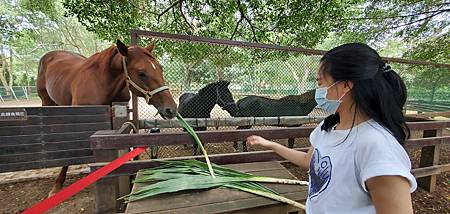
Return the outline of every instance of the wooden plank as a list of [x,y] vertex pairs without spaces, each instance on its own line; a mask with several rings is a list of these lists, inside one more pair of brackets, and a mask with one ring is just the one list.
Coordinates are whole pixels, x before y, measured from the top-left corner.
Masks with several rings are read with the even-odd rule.
[[82,156],[78,157],[73,157],[57,159],[47,160],[43,163],[44,167],[44,168],[62,166],[67,166],[74,165],[91,163],[95,162],[95,160],[94,156]]
[[47,142],[32,144],[13,145],[9,146],[0,146],[0,155],[9,155],[16,154],[31,153],[49,151],[67,150],[76,149],[90,149],[90,141],[86,139],[84,140],[69,141],[55,142],[51,142],[47,143]]
[[[106,136],[99,136],[95,135],[91,136],[91,147],[99,149],[121,149],[129,147],[133,147],[154,145],[159,146],[193,144],[194,142],[191,136],[187,133],[182,133],[179,132],[175,133],[163,133],[141,134],[118,134]],[[294,128],[263,129],[253,130],[238,130],[202,131],[196,132],[203,143],[221,143],[227,141],[238,141],[243,140],[252,135],[259,135],[268,139],[277,139],[294,138],[309,137],[310,132],[315,128],[313,127],[298,127]]]
[[434,175],[438,175],[445,172],[450,171],[450,162],[449,164],[437,165],[432,166],[428,167],[414,169],[413,168],[412,173],[416,178],[420,178],[429,176]]
[[43,150],[42,146],[43,148],[42,144],[22,144],[24,145],[16,146],[18,145],[6,146],[0,146],[0,156],[5,155],[13,155],[17,154],[30,153],[40,152]]
[[404,147],[407,148],[418,148],[422,147],[438,145],[442,144],[446,144],[450,143],[450,136],[444,136],[442,137],[434,137],[426,138],[412,139],[405,141],[405,143]]
[[73,158],[76,157],[91,156],[93,155],[93,151],[90,149],[71,149],[67,150],[61,150],[55,151],[45,152],[46,156],[46,159],[60,159],[69,157]]
[[423,122],[411,122],[407,123],[407,124],[411,131],[412,130],[427,130],[440,129],[449,128],[450,126],[450,121],[425,121]]
[[86,139],[86,140],[65,141],[58,142],[54,142],[44,143],[43,146],[45,151],[56,151],[63,150],[82,149],[90,149],[90,141]]
[[[253,126],[257,125],[262,126],[300,126],[305,123],[318,123],[326,117],[304,116],[281,116],[279,117],[241,117],[219,118],[184,118],[187,123],[194,127],[216,127],[239,126]],[[181,128],[182,126],[175,120],[151,119],[144,119],[139,121],[141,128],[145,129],[156,128]]]
[[18,163],[23,162],[36,161],[45,159],[46,156],[44,152],[37,152],[35,153],[16,154],[8,155],[0,155],[0,163],[4,164],[5,163]]
[[[422,147],[419,166],[420,168],[425,167],[427,167],[439,164],[439,160],[440,146],[438,145],[434,145],[430,146]],[[436,175],[432,175],[427,177],[423,177],[417,180],[419,186],[432,193],[435,189],[436,183]],[[439,131],[435,130],[426,130],[422,133],[424,138],[428,138],[435,137],[442,134],[442,130]]]
[[33,115],[28,117],[27,120],[17,121],[0,121],[0,127],[13,126],[19,126],[42,125],[62,124],[85,123],[90,123],[109,122],[111,119],[109,114],[101,114],[99,115],[73,115],[51,116],[41,116]]
[[89,139],[90,136],[96,132],[94,131],[89,131],[85,132],[73,132],[57,133],[43,134],[27,135],[5,136],[0,136],[0,150],[5,146],[18,145],[31,144],[41,144],[41,142],[54,142],[71,141],[84,140]]
[[17,126],[0,127],[0,136],[23,135],[30,135],[44,133],[57,133],[72,132],[93,131],[105,129],[111,129],[111,122],[102,122],[100,123],[90,123],[68,124],[46,125]]
[[[128,107],[128,102],[124,102],[120,103],[116,102],[112,104],[112,111],[113,115],[112,122],[112,127],[115,131],[121,129],[122,125],[129,120]],[[118,189],[117,197],[121,197],[127,195],[131,192],[131,180],[129,176],[122,176],[117,178],[117,183],[118,187],[109,187],[112,188]],[[116,202],[115,208],[116,212],[123,212],[126,207],[124,200],[120,200]],[[121,156],[129,152],[129,148],[122,150],[118,150],[118,156]],[[125,133],[129,133],[131,129],[126,129],[122,131]],[[99,198],[96,199],[101,203]],[[113,204],[110,205],[113,207]],[[113,191],[115,190],[110,190]]]
[[[153,145],[160,146],[188,144],[194,143],[190,135],[186,133],[177,133],[163,133],[141,134],[116,134],[99,136],[101,135],[93,135],[91,138],[91,144],[94,148],[105,149],[115,149],[140,146],[146,146]],[[237,141],[242,140],[251,135],[258,135],[270,139],[281,139],[290,138],[309,137],[310,132],[315,128],[313,127],[298,127],[294,128],[272,129],[246,130],[208,131],[197,132],[203,143],[219,143],[227,141]],[[426,139],[414,139],[408,140],[405,144],[406,147],[417,147],[431,145],[435,145],[449,142],[450,136]]]
[[[291,213],[298,214],[305,214],[305,211],[293,206],[283,205],[280,206],[280,204],[268,199],[263,198],[259,198],[259,200],[251,199],[247,199],[239,201],[247,207],[247,209],[235,210],[229,211],[235,214],[261,213],[280,213],[287,214]],[[288,193],[284,194],[284,196],[291,199],[300,198],[306,198],[308,194],[307,190],[300,192]],[[223,204],[217,204],[217,206],[225,207],[229,207],[228,203],[234,203],[232,202],[223,202]],[[271,204],[272,205],[262,206],[257,206],[263,203]],[[299,200],[298,202],[305,204],[306,200]],[[200,208],[203,209],[209,209],[207,208]],[[209,206],[211,205],[206,205]],[[179,212],[182,213],[184,212]]]
[[[95,183],[95,195],[96,199],[95,206],[95,213],[115,213],[117,208],[118,204],[116,200],[118,197],[119,190],[118,181],[118,177],[104,177]],[[118,157],[118,150],[108,150],[95,150],[94,152],[95,162],[101,162],[112,161]]]
[[433,112],[424,113],[414,114],[409,114],[406,116],[417,117],[425,118],[441,116],[444,117],[450,117],[450,109],[449,111]]
[[2,172],[6,172],[19,171],[31,169],[39,169],[44,167],[42,161],[31,161],[27,162],[13,163],[9,163],[3,164],[5,163],[0,163],[0,173]]
[[[272,151],[257,151],[253,152],[239,153],[217,154],[209,155],[211,162],[218,164],[227,164],[248,163],[257,162],[276,161],[280,161],[285,159],[283,158]],[[156,167],[160,165],[160,161],[165,160],[177,160],[194,159],[202,161],[205,161],[203,156],[199,155],[200,156],[192,156],[172,158],[150,160],[132,161],[126,163],[117,169],[110,173],[107,177],[112,177],[122,175],[131,175],[136,173],[140,169]],[[89,164],[91,171],[95,171],[109,163],[100,163],[98,162],[96,163]],[[295,150],[307,152],[306,151],[310,148],[295,148]]]
[[[156,196],[151,198],[138,201],[129,204],[126,213],[154,213],[165,212],[188,213],[207,213],[228,212],[270,205],[288,206],[278,202],[248,193],[230,189],[213,189],[207,190],[192,191]],[[282,178],[288,178],[295,179],[292,175],[278,163],[274,162],[271,163],[264,162],[260,163],[244,164],[244,166],[236,165],[226,165],[228,167],[246,172],[251,171],[252,174],[262,176],[268,176]],[[302,193],[292,200],[302,201],[306,199],[307,187],[296,185],[268,184],[262,184],[281,194],[285,195],[290,193],[291,198],[294,193]],[[135,184],[133,191],[137,190],[144,184]],[[171,203],[162,203],[170,200]],[[266,167],[272,168],[269,171]]]
[[[95,105],[93,106],[56,106],[34,107],[25,107],[26,110],[28,115],[53,116],[60,115],[82,115],[105,114],[110,112],[110,107],[108,106],[99,106]],[[20,108],[18,109],[22,109],[24,108]]]
[[[288,213],[305,214],[305,211],[301,210],[295,207],[279,203],[273,200],[266,198],[261,197],[259,198],[240,199],[239,204],[242,206],[236,207],[236,201],[230,201],[220,202],[213,204],[200,205],[195,207],[195,209],[191,207],[185,207],[177,209],[168,210],[152,211],[142,211],[138,213],[143,214],[164,214],[181,213],[186,214],[209,213],[230,213],[237,214],[260,213]],[[307,190],[299,192],[287,193],[282,194],[285,198],[293,199],[300,198],[299,202],[305,204],[306,198],[308,194]],[[126,212],[126,214],[136,213],[135,211],[131,210]],[[226,189],[226,194],[231,194]],[[261,206],[261,204],[266,204],[268,205]],[[239,191],[237,190],[228,190],[231,191]]]
[[69,157],[73,158],[78,157],[88,156],[92,156],[92,152],[93,153],[91,149],[70,149],[70,150],[48,151],[50,152],[44,151],[31,153],[15,154],[0,155],[0,163],[15,163],[35,161],[42,160],[61,159]]
[[0,164],[0,172],[22,171],[23,170],[36,169],[52,167],[63,166],[81,164],[91,163],[95,161],[93,156],[86,156],[88,157],[83,157],[67,158],[51,160],[43,161],[42,160],[36,161],[30,161],[26,162],[14,163]]

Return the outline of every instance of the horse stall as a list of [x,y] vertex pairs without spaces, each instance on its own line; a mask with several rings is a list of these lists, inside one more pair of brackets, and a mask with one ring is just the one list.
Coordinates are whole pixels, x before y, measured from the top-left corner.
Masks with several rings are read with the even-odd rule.
[[[120,207],[127,213],[214,213],[228,212],[247,213],[258,211],[274,213],[284,213],[301,211],[287,205],[249,194],[222,189],[176,193],[157,196],[130,203],[126,206],[115,199],[127,193],[119,193],[120,187],[118,180],[119,176],[134,176],[139,169],[158,167],[161,160],[173,160],[192,159],[203,160],[203,156],[187,156],[174,158],[133,161],[126,163],[101,180],[97,182],[96,201],[96,212],[101,213],[118,211]],[[436,175],[450,170],[450,164],[439,164],[439,153],[441,146],[450,143],[450,136],[441,136],[442,130],[450,128],[450,121],[430,121],[418,118],[409,118],[408,126],[413,131],[423,131],[423,135],[416,139],[409,139],[405,144],[405,150],[421,148],[420,165],[411,171],[418,180],[419,186],[429,191],[433,191],[436,183]],[[133,147],[165,146],[190,144],[195,143],[187,133],[174,132],[170,133],[130,134],[125,134],[114,131],[99,131],[91,137],[91,146],[96,156],[100,157],[104,154]],[[271,151],[257,151],[253,152],[210,155],[210,160],[215,163],[259,175],[268,175],[281,178],[295,178],[285,168],[280,165],[285,160]],[[300,138],[308,137],[314,127],[294,127],[292,128],[273,128],[253,130],[234,130],[200,131],[198,134],[203,143],[220,143],[226,141],[241,141],[251,135],[258,135],[273,140],[277,139]],[[283,187],[283,185],[274,185],[270,187],[278,191],[283,195],[299,202],[305,202],[307,195],[307,187]],[[94,163],[90,165],[91,171],[95,171],[108,163]],[[137,191],[140,186],[135,184],[131,191]],[[294,148],[305,152],[309,148]]]

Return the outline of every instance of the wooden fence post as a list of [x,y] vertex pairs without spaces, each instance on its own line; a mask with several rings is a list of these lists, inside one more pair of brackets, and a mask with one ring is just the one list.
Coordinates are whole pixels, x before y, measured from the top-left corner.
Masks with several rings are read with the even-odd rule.
[[[120,212],[124,211],[125,207],[123,201],[117,201],[117,197],[118,198],[130,192],[130,180],[128,176],[124,176],[120,177],[103,178],[96,182],[96,186],[95,190],[96,200],[95,209],[96,213],[113,213]],[[111,111],[112,119],[112,127],[116,130],[120,128],[124,122],[128,121],[128,103],[125,103],[113,103]],[[118,151],[116,150],[94,150],[95,160],[97,162],[109,162],[117,158],[129,151],[123,150]]]
[[[433,166],[434,165],[438,165],[439,163],[440,145],[432,145],[434,146],[430,146],[422,147],[421,152],[421,154],[419,166],[420,168],[425,167]],[[432,176],[423,177],[418,179],[418,185],[429,192],[433,192],[435,190],[436,182],[436,175],[430,175]],[[442,130],[424,130],[423,134],[423,138],[434,137],[443,135],[442,134]]]

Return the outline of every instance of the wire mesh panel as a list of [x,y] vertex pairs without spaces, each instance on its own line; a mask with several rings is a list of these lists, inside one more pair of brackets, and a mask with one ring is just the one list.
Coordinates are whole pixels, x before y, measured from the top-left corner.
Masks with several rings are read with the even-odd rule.
[[[138,39],[142,46],[150,42],[149,36],[156,38],[156,44],[155,53],[164,70],[164,76],[179,107],[180,114],[186,118],[218,118],[292,116],[326,116],[325,111],[315,108],[314,91],[316,85],[315,78],[323,51],[232,41],[205,38],[166,34],[154,32],[132,31],[132,36],[143,35],[148,36]],[[450,109],[450,99],[445,92],[448,88],[450,65],[441,66],[427,65],[407,64],[401,60],[393,60],[392,67],[405,81],[409,92],[407,109],[409,113]],[[173,146],[159,149],[159,157],[168,157],[188,155],[192,154],[192,146]],[[146,104],[143,98],[139,98],[139,119],[162,119],[155,108]],[[234,142],[226,142],[222,144],[206,145],[208,152],[212,154],[239,151],[233,148]],[[224,127],[201,127],[196,130],[222,130],[239,128],[233,125]],[[294,147],[308,146],[308,139],[295,139]],[[162,131],[177,131],[182,129],[163,129]],[[287,144],[288,140],[281,140],[280,143]],[[254,147],[248,150],[262,149]],[[263,126],[251,128],[268,128]],[[441,85],[447,84],[447,89]]]

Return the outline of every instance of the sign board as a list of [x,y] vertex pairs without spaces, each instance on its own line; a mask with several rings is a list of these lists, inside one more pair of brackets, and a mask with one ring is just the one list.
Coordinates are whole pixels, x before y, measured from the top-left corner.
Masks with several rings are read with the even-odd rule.
[[0,108],[0,121],[12,121],[27,120],[27,113],[26,109],[22,108]]

